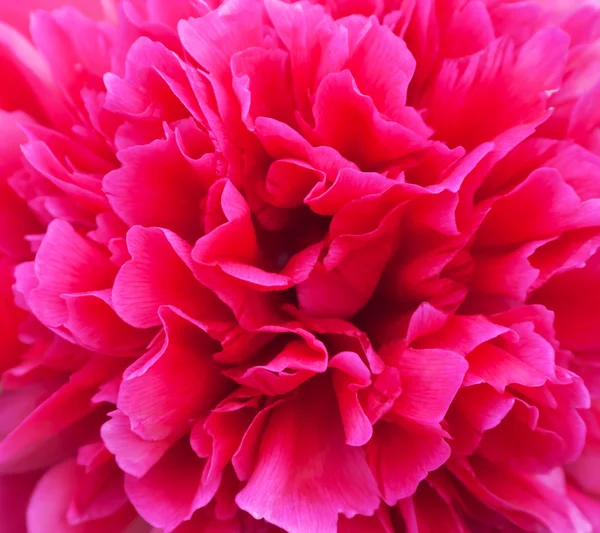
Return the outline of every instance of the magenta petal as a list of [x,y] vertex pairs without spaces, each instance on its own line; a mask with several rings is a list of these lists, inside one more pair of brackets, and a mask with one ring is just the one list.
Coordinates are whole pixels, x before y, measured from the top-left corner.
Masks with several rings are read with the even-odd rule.
[[[439,431],[425,430],[408,426],[406,427],[386,422],[380,422],[376,427],[372,441],[366,446],[367,454],[373,473],[377,476],[383,499],[389,505],[395,505],[398,500],[412,496],[415,492],[419,484],[429,473],[444,464],[450,456],[450,447]],[[402,448],[402,454],[393,452]]]
[[[67,514],[68,523],[75,525],[108,517],[114,514],[124,507],[128,502],[124,489],[124,481],[123,474],[119,469],[113,459],[101,443],[97,443],[81,448],[78,454],[78,462],[82,467],[77,488]],[[85,457],[85,453],[90,453],[89,448],[95,446],[99,447],[94,458]]]
[[252,46],[260,46],[262,42],[262,33],[259,21],[262,10],[251,2],[236,0],[230,4],[208,13],[202,17],[186,21],[181,21],[179,25],[179,33],[182,43],[186,49],[199,64],[218,79],[225,81],[231,75],[229,68],[231,57],[237,52]]
[[408,419],[428,425],[435,425],[441,421],[460,385],[469,365],[463,357],[453,352],[433,349],[417,350],[409,349],[400,355],[397,365],[402,381],[402,393],[393,410]]
[[24,35],[28,35],[29,27],[29,14],[34,9],[39,9],[52,10],[68,3],[80,10],[88,16],[94,18],[99,19],[103,18],[105,14],[104,9],[105,3],[99,0],[61,0],[27,0],[18,4],[2,6],[0,10],[0,19],[8,22],[14,27],[20,30]]
[[[361,449],[346,445],[343,430],[335,410],[331,408],[331,402],[322,402],[324,398],[330,399],[331,394],[310,385],[302,395],[281,405],[274,410],[261,441],[261,450],[253,472],[247,484],[235,498],[239,506],[257,518],[261,517],[291,533],[312,532],[335,533],[338,513],[350,516],[357,514],[371,514],[379,505],[378,491]],[[295,472],[299,461],[314,474],[310,477],[300,480]],[[330,386],[325,380],[319,380],[323,388]]]
[[[402,110],[406,104],[406,96],[409,82],[414,74],[415,66],[415,61],[403,40],[392,33],[387,27],[379,25],[371,18],[361,33],[365,33],[361,37],[353,51],[347,67],[352,73],[358,88],[362,93],[370,96],[380,112],[392,120],[402,120]],[[390,61],[394,62],[394,69],[389,68]]]
[[95,424],[94,413],[98,417],[97,407],[91,403],[91,399],[100,383],[113,377],[122,369],[122,362],[114,359],[103,360],[98,356],[72,375],[70,380],[37,406],[0,442],[0,461],[10,468],[12,464],[17,470],[39,468],[35,461],[52,461],[53,456],[65,454],[74,446],[83,442],[87,437],[86,421],[91,425]]
[[164,140],[156,140],[146,145],[132,147],[118,152],[122,167],[106,175],[103,180],[103,189],[116,213],[129,225],[159,226],[177,232],[185,238],[194,239],[202,234],[202,227],[200,205],[211,182],[216,176],[210,174],[210,166],[204,175],[196,170],[184,157],[173,133]]
[[325,372],[327,365],[327,353],[323,346],[313,339],[313,346],[303,340],[291,340],[274,356],[272,360],[263,365],[257,363],[249,365],[246,369],[242,366],[235,369],[222,371],[224,375],[234,380],[242,385],[269,395],[280,395],[289,392],[318,373]]
[[367,170],[380,168],[409,153],[425,148],[428,142],[429,131],[415,111],[406,107],[402,114],[401,121],[393,122],[382,117],[371,99],[360,92],[351,74],[347,71],[326,76],[317,91],[314,104],[315,128],[309,135],[318,143],[331,146],[337,150],[345,157]]
[[105,290],[65,296],[69,317],[65,325],[82,346],[105,354],[126,356],[136,349],[145,347],[150,339],[148,332],[131,327],[119,318],[113,309],[109,290]]
[[599,521],[600,357],[600,7],[591,0],[0,0],[0,497],[0,532],[18,533],[591,533]]
[[66,461],[50,469],[40,480],[34,490],[30,501],[27,513],[27,523],[28,531],[34,533],[44,533],[51,531],[58,533],[76,533],[80,531],[85,531],[91,533],[102,533],[108,531],[120,531],[133,521],[135,516],[130,507],[123,508],[121,511],[106,518],[88,522],[83,526],[74,526],[68,523],[67,516],[67,511],[77,485],[77,464],[73,461]]
[[36,258],[35,269],[39,285],[30,292],[28,300],[30,306],[42,322],[51,327],[60,327],[68,320],[68,310],[63,295],[107,288],[111,283],[114,272],[114,267],[103,252],[76,232],[68,223],[56,220],[49,227]]
[[121,412],[117,411],[109,415],[112,417],[101,427],[101,434],[103,441],[107,448],[115,457],[116,462],[124,472],[136,477],[142,477],[155,465],[174,443],[175,439],[168,440],[146,441],[132,431],[129,418]]
[[[230,383],[221,375],[219,366],[212,358],[216,343],[204,332],[174,313],[164,310],[165,332],[163,343],[159,343],[125,371],[117,402],[119,409],[130,418],[131,429],[142,438],[155,441],[179,436],[189,429],[190,421],[202,415],[224,396]],[[179,394],[173,395],[168,392],[175,385]]]
[[336,369],[332,373],[332,380],[336,394],[344,427],[347,444],[353,446],[362,446],[370,440],[373,433],[372,424],[359,401],[359,391],[371,385],[371,374],[357,353],[349,352],[340,352],[331,359],[330,367]]
[[[544,527],[551,530],[569,533],[576,533],[575,525],[569,515],[569,501],[560,493],[560,488],[556,485],[552,488],[545,486],[542,481],[516,470],[501,469],[492,463],[476,457],[469,462],[464,460],[456,461],[451,468],[452,472],[461,479],[469,490],[484,502],[494,500],[499,506],[504,507],[506,515],[521,528],[536,528]],[[523,509],[530,509],[529,513],[522,513]]]
[[151,469],[143,477],[139,479],[129,475],[125,476],[125,489],[130,500],[136,509],[145,520],[154,526],[170,532],[183,522],[190,519],[195,511],[205,506],[213,497],[218,487],[219,479],[206,486],[202,484],[202,473],[205,461],[197,457],[185,441],[180,441]]
[[40,475],[36,472],[32,473],[0,477],[0,517],[5,533],[24,533],[26,530],[26,511],[32,491]]
[[215,318],[215,310],[220,307],[220,303],[214,295],[197,282],[191,270],[190,245],[168,230],[135,226],[128,231],[127,243],[132,259],[122,266],[115,280],[112,296],[114,310],[128,323],[135,327],[146,328],[159,325],[160,321],[158,311],[161,306],[171,305],[198,319],[209,317]]
[[[13,111],[20,110],[42,122],[52,119],[60,120],[65,110],[60,102],[58,93],[51,79],[48,67],[44,61],[42,55],[24,35],[28,35],[30,13],[20,5],[9,5],[3,4],[0,8],[0,63],[5,74],[10,77],[12,83],[4,84],[0,92],[0,107],[6,111]],[[27,27],[15,28],[7,24],[6,9],[18,15],[20,23]]]

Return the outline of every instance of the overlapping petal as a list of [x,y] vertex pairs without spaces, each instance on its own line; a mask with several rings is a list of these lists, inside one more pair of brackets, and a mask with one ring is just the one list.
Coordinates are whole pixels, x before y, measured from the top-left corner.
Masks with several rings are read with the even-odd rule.
[[598,467],[600,193],[599,80],[600,10],[589,2],[444,0],[179,0],[31,1],[0,9],[0,64],[7,80],[0,90],[0,344],[0,520],[9,533],[354,533],[513,532],[592,533],[600,526]]

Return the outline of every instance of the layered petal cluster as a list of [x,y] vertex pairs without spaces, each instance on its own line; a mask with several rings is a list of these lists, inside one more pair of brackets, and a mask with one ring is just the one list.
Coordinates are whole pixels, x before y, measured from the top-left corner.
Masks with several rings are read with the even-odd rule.
[[432,533],[503,532],[600,533],[600,82],[600,8],[594,2],[547,0],[119,0],[89,1],[31,0],[0,9],[0,60],[6,79],[0,89],[0,518],[2,533]]

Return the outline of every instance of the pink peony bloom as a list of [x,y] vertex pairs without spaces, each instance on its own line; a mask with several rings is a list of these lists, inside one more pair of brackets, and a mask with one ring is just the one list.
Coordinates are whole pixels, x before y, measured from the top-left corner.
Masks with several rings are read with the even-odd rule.
[[24,0],[0,6],[0,280],[0,526],[2,533],[600,533],[600,6],[585,0]]

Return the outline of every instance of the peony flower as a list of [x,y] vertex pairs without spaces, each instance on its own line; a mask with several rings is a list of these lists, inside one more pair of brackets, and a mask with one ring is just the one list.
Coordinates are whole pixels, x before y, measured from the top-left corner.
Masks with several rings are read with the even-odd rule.
[[118,0],[88,1],[32,0],[0,7],[0,62],[5,76],[0,91],[0,521],[3,533],[419,533],[514,532],[591,533],[600,531],[600,243],[600,8],[592,1],[366,0]]

